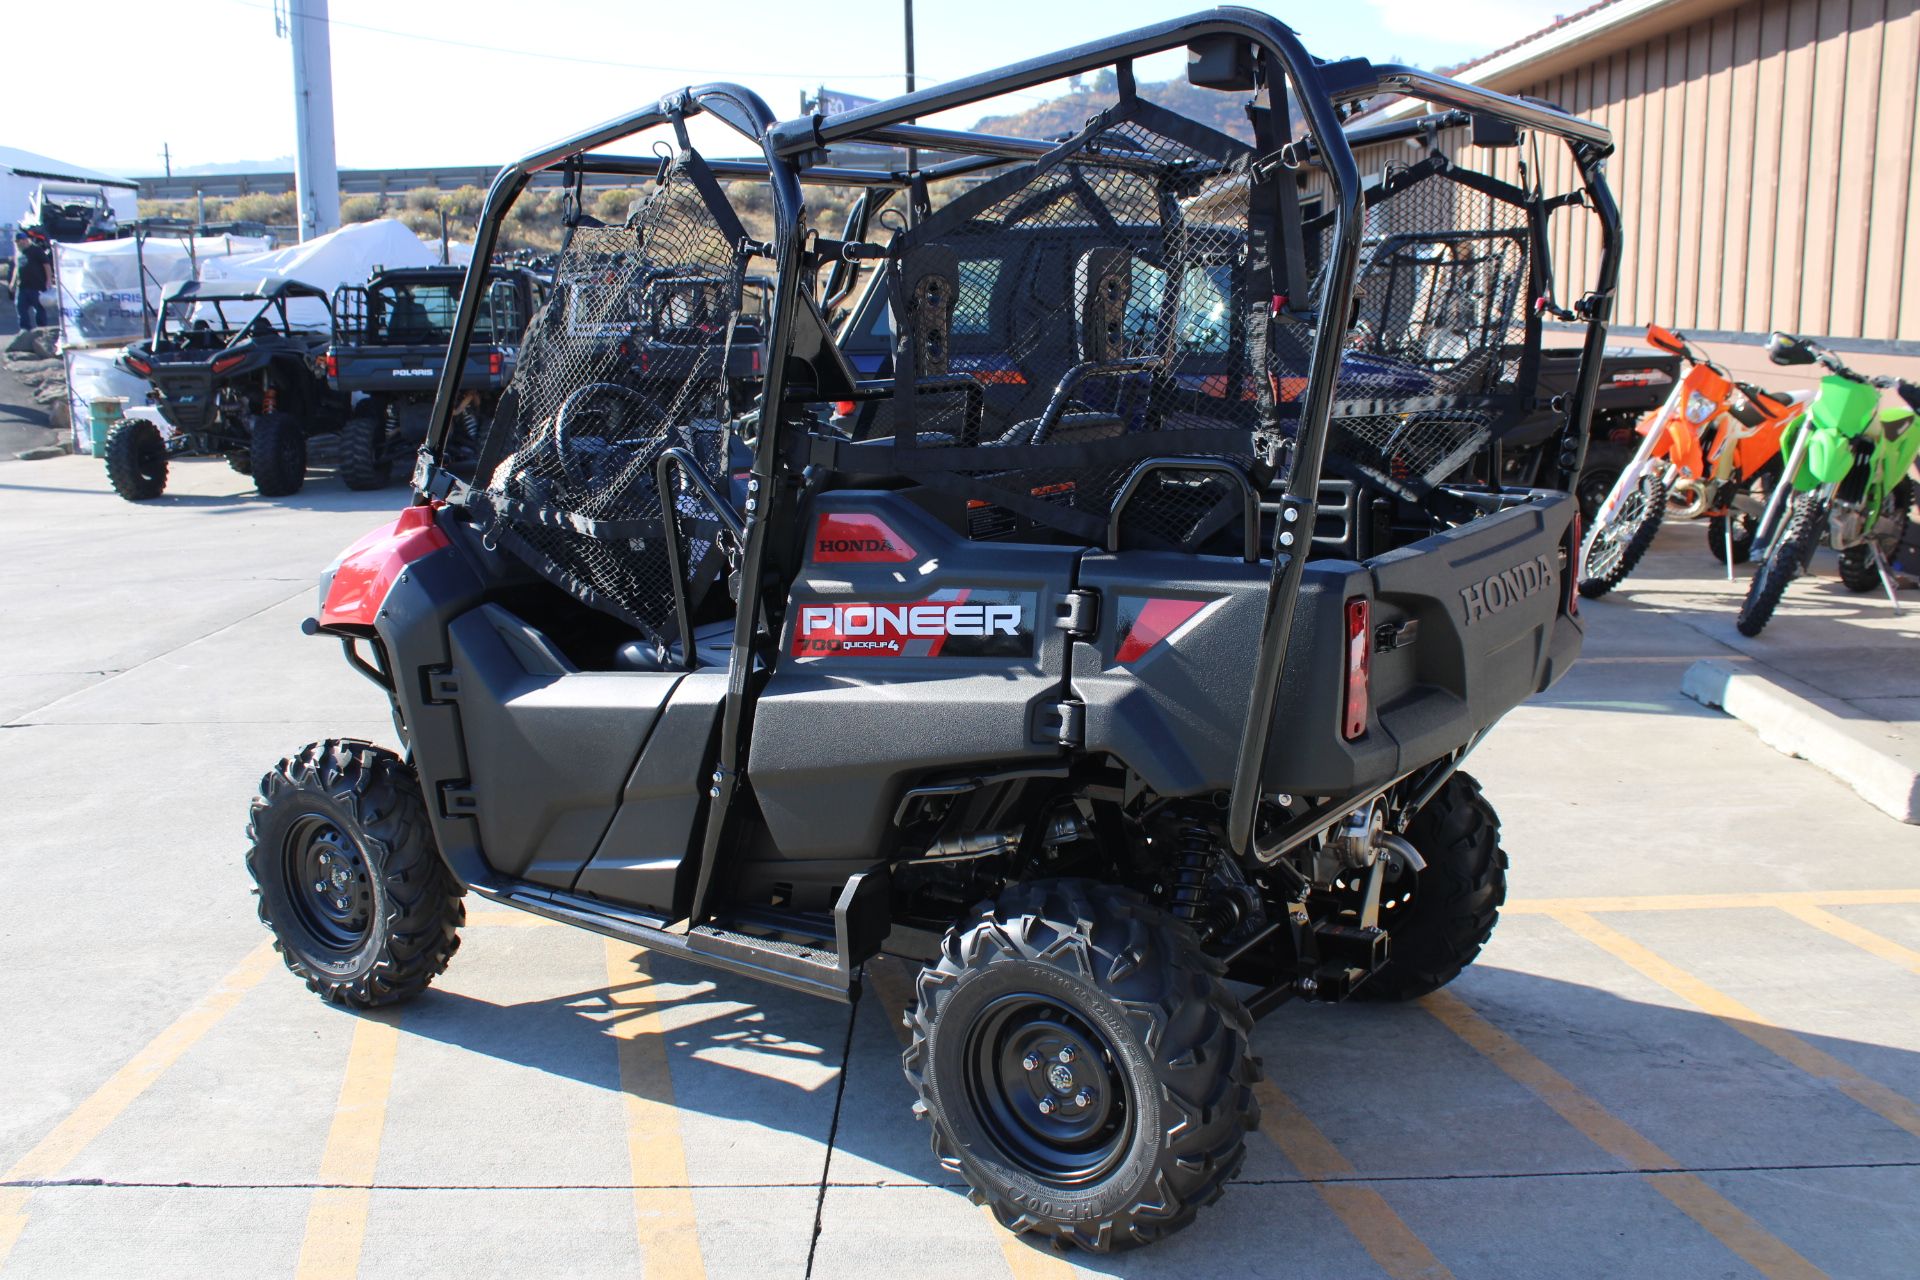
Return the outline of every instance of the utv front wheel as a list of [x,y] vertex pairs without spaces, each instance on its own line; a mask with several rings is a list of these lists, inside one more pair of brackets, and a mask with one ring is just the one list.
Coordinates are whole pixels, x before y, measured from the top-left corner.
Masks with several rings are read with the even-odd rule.
[[136,502],[158,497],[164,490],[168,476],[168,458],[165,444],[157,427],[150,421],[128,418],[121,420],[111,427],[105,440],[104,457],[108,478],[115,491],[126,500]]
[[1019,884],[948,932],[939,962],[921,971],[903,1064],[932,1128],[931,1147],[943,1167],[962,1176],[1006,1228],[1100,1253],[1149,1243],[1182,1227],[1219,1195],[1244,1158],[1244,1133],[1258,1124],[1257,1069],[1249,1051],[1251,1020],[1189,929],[1132,892],[1088,881],[1056,880]]
[[419,785],[411,769],[394,754],[355,739],[312,744],[265,775],[249,816],[247,865],[257,887],[258,909],[289,969],[328,1001],[368,1009],[418,996],[445,969],[459,942],[457,931],[465,919],[461,891],[434,849]]
[[383,488],[392,482],[393,459],[384,418],[373,414],[359,413],[348,418],[339,435],[339,476],[349,489],[359,491]]
[[1388,930],[1389,960],[1354,992],[1357,999],[1400,1001],[1419,997],[1445,986],[1478,956],[1494,929],[1505,894],[1507,858],[1499,843],[1499,818],[1473,777],[1457,771],[1408,825],[1406,837],[1427,865],[1417,872],[1403,866],[1384,888],[1381,922]]
[[276,412],[254,415],[249,419],[250,453],[253,477],[259,494],[264,497],[289,496],[300,491],[304,483],[307,461],[306,439],[296,422],[288,415]]

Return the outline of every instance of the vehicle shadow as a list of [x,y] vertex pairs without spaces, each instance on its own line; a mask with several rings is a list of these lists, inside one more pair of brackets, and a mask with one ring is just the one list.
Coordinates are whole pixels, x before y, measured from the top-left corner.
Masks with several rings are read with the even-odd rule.
[[[1266,1133],[1249,1135],[1247,1161],[1225,1196],[1186,1230],[1150,1249],[1111,1256],[1072,1255],[1073,1264],[1106,1276],[1153,1276],[1212,1272],[1337,1275],[1328,1260],[1355,1257],[1355,1240],[1319,1200],[1324,1180],[1370,1186],[1393,1204],[1432,1208],[1436,1196],[1486,1215],[1425,1240],[1437,1252],[1470,1250],[1473,1274],[1529,1274],[1527,1266],[1500,1253],[1538,1209],[1534,1196],[1579,1204],[1579,1221],[1565,1227],[1569,1275],[1646,1261],[1648,1244],[1670,1234],[1711,1252],[1719,1246],[1652,1192],[1631,1166],[1585,1137],[1419,1002],[1403,1005],[1285,1006],[1258,1025],[1255,1042],[1268,1081],[1335,1145],[1352,1169],[1304,1177]],[[660,1044],[672,1068],[672,1095],[654,1098],[684,1110],[821,1142],[821,1115],[835,1087],[831,1186],[934,1186],[964,1198],[964,1186],[934,1163],[900,1068],[894,1012],[870,989],[853,1010],[650,954],[632,983],[510,1005],[436,988],[408,1010],[405,1032],[534,1070],[616,1090],[614,1032],[634,1016],[661,1014]],[[1835,1193],[1887,1163],[1916,1166],[1915,1135],[1716,1017],[1512,969],[1474,967],[1451,990],[1465,1005],[1662,1150],[1668,1169],[1712,1171],[1719,1187],[1748,1169],[1757,1183],[1790,1175],[1806,1188],[1833,1182]],[[1920,1096],[1920,1055],[1905,1048],[1796,1031],[1801,1042],[1905,1099]],[[1882,1222],[1854,1260],[1857,1274],[1894,1274],[1920,1245],[1920,1221]],[[1819,1229],[1816,1204],[1791,1222],[1763,1221],[1776,1234]],[[649,984],[676,994],[635,1006]]]

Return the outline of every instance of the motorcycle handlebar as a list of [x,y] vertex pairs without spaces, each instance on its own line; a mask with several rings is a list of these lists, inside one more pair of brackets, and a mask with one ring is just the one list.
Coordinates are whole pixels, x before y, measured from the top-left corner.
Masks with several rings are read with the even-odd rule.
[[1882,389],[1896,391],[1907,404],[1920,413],[1920,383],[1888,375],[1866,375],[1849,368],[1830,350],[1802,336],[1796,340],[1814,355],[1818,363],[1835,374],[1852,381]]
[[1844,364],[1832,351],[1809,339],[1803,337],[1796,339],[1813,353],[1818,363],[1837,375],[1852,381],[1885,389],[1901,387],[1901,380],[1893,377],[1867,375],[1854,370]]

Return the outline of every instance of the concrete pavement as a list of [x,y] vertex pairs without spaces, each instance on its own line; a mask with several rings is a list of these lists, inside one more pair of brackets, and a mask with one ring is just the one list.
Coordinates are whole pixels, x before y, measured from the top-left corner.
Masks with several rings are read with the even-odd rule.
[[884,967],[855,1010],[758,986],[477,904],[459,956],[430,994],[394,1014],[365,1019],[322,1006],[265,951],[240,858],[246,799],[273,760],[320,736],[392,737],[382,700],[326,643],[298,635],[319,568],[403,496],[350,494],[322,473],[294,500],[262,501],[218,460],[177,463],[168,499],[138,508],[112,497],[94,461],[0,462],[0,878],[12,892],[0,929],[0,1273],[8,1276],[515,1275],[1259,1276],[1909,1276],[1920,1232],[1920,833],[1871,809],[1840,782],[1679,694],[1688,664],[1737,651],[1682,596],[1709,594],[1663,544],[1624,597],[1589,606],[1588,660],[1493,734],[1471,764],[1504,818],[1513,899],[1490,948],[1448,993],[1407,1007],[1288,1005],[1259,1025],[1267,1117],[1240,1178],[1190,1231],[1141,1254],[1061,1260],[998,1231],[931,1159],[898,1065],[897,1019],[909,975]]

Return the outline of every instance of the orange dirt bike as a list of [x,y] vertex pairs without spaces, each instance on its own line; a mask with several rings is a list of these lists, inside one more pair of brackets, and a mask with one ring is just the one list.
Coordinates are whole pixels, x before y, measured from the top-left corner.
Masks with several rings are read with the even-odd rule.
[[1638,426],[1643,440],[1595,515],[1583,554],[1584,575],[1578,589],[1589,599],[1603,595],[1628,577],[1652,541],[1667,511],[1687,519],[1708,515],[1708,547],[1732,575],[1732,566],[1750,558],[1754,531],[1765,504],[1765,489],[1777,478],[1781,431],[1811,397],[1808,393],[1778,394],[1735,381],[1729,373],[1690,347],[1682,335],[1653,324],[1646,332],[1650,345],[1681,357],[1690,366],[1663,404]]

